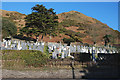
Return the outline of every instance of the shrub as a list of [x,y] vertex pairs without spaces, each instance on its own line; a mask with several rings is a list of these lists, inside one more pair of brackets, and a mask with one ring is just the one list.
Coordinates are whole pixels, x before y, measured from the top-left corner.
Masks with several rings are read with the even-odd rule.
[[8,12],[6,15],[7,16],[9,16]]
[[63,38],[63,42],[68,44],[69,46],[71,42],[75,42],[74,39],[70,38]]
[[3,16],[2,21],[2,37],[5,38],[9,36],[14,36],[17,32],[17,27],[16,27],[14,22],[13,22],[7,18],[4,18]]
[[44,48],[44,52],[48,57],[49,53],[48,48],[49,50],[48,46],[45,45]]
[[79,42],[83,43],[82,42],[82,39],[79,37],[76,36],[72,38],[74,38],[74,41]]
[[86,35],[82,33],[78,32],[76,32],[75,35],[76,36],[83,38],[87,36]]
[[75,20],[65,19],[60,23],[64,26],[67,27],[72,26],[76,26],[77,24]]
[[58,35],[55,33],[51,33],[51,37],[52,36],[54,37]]
[[47,60],[47,56],[40,51],[32,50],[19,50],[21,51],[17,50],[4,50],[2,51],[3,57],[2,55],[3,60],[9,60],[7,61],[11,60],[14,61],[19,60],[23,60],[24,61],[26,66],[40,67],[44,65],[45,63],[46,65]]
[[76,30],[84,30],[84,27],[80,27]]
[[75,35],[75,31],[70,30],[66,30],[65,35],[69,35],[70,36]]

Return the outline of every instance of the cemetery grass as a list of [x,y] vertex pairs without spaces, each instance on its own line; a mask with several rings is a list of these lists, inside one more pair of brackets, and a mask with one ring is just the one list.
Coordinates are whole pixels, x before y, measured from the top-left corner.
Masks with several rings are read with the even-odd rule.
[[[51,70],[66,69],[70,70],[71,68],[69,64],[70,64],[70,61],[63,62],[63,64],[66,64],[61,66],[59,63],[58,65],[54,64],[50,65],[52,64],[49,64],[50,60],[52,61],[50,62],[56,61],[51,59],[49,59],[47,55],[46,55],[40,51],[32,50],[2,50],[2,67],[3,69],[12,70],[21,70],[19,71],[24,70],[22,71],[31,70],[36,71],[41,70],[39,71],[44,70],[49,70],[47,71]],[[77,69],[79,69],[87,65],[81,65],[81,62],[80,64],[73,66]]]
[[[61,65],[63,66],[57,65],[49,65],[45,66],[44,64],[44,66],[36,67],[30,66],[26,66],[24,62],[22,60],[16,61],[4,61],[3,59],[2,64],[2,69],[12,70],[23,71],[48,71],[55,70],[53,71],[61,70],[65,70],[63,69],[67,70],[71,70],[71,66],[69,65]],[[87,65],[86,64],[82,65],[81,64],[77,65],[74,65],[74,68],[77,69],[82,69],[83,67],[87,67]]]
[[47,61],[47,59],[48,59],[46,55],[40,51],[32,50],[2,50],[2,65],[3,69],[10,69],[19,70],[23,70],[27,68],[33,67],[37,68],[35,67],[41,67],[45,65]]

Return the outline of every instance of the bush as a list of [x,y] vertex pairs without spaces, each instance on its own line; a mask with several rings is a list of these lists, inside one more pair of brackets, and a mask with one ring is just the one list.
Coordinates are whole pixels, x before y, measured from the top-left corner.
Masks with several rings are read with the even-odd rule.
[[66,30],[65,35],[69,35],[70,36],[75,35],[75,31],[70,30]]
[[40,67],[44,65],[45,63],[46,65],[47,60],[47,56],[40,51],[32,50],[19,50],[21,51],[17,50],[4,50],[2,51],[3,57],[2,55],[3,60],[7,60],[10,61],[10,60],[14,61],[19,60],[23,60],[24,61],[26,66]]
[[49,53],[48,48],[49,50],[48,46],[45,45],[44,48],[44,52],[48,57]]
[[36,39],[24,36],[22,35],[24,34],[18,34],[20,35],[16,35],[12,37],[14,38],[27,41],[32,41],[36,42]]
[[7,16],[9,16],[8,12],[6,15]]
[[2,37],[5,38],[9,36],[14,36],[17,32],[17,27],[16,27],[14,22],[13,22],[7,18],[4,18],[3,16],[2,21]]
[[76,36],[72,38],[75,40],[73,41],[77,42],[81,42],[82,44],[82,39],[79,37]]
[[62,25],[66,27],[72,26],[76,26],[77,24],[75,20],[65,19],[61,22],[61,26]]
[[84,30],[86,28],[82,27],[80,27],[76,30]]
[[51,37],[52,36],[54,37],[58,35],[55,33],[51,33]]
[[75,42],[74,39],[70,38],[63,38],[63,42],[68,44],[69,46],[71,42]]
[[76,32],[75,35],[76,36],[83,38],[87,36],[86,35],[82,33],[78,32]]

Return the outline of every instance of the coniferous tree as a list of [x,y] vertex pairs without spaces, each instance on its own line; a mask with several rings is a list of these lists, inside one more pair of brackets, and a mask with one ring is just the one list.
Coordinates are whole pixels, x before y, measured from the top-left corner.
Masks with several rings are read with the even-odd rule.
[[55,10],[51,8],[49,9],[45,8],[45,6],[37,4],[36,6],[32,7],[32,13],[28,15],[25,19],[26,23],[26,26],[21,30],[22,32],[23,30],[24,34],[28,34],[29,35],[28,33],[30,33],[34,35],[38,40],[39,34],[40,36],[42,33],[42,39],[43,37],[43,36],[49,34],[50,36],[50,34],[55,32],[56,28],[57,24],[58,26],[58,20],[57,22],[58,16],[56,16],[56,12],[52,11]]

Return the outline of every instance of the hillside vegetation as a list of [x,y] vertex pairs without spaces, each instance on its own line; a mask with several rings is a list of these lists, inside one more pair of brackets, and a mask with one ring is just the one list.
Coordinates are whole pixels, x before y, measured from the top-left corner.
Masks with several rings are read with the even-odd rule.
[[[1,13],[0,15],[2,15],[3,18],[4,17],[9,18],[9,20],[13,21],[17,27],[17,31],[20,31],[18,30],[25,26],[25,20],[24,19],[26,15],[24,14],[22,14],[18,12],[14,11],[10,11],[2,10],[2,14]],[[0,9],[0,11],[1,11],[1,10]]]
[[14,36],[17,32],[17,28],[14,22],[8,18],[4,17],[2,19],[2,37],[5,38],[10,36]]
[[[108,26],[108,25],[101,22],[96,19],[95,19],[91,17],[89,17],[79,12],[75,11],[69,11],[71,12],[66,12],[59,14],[57,14],[58,18],[59,26],[58,24],[57,29],[55,33],[51,33],[51,36],[49,35],[44,36],[42,40],[48,42],[61,42],[59,41],[63,42],[67,40],[74,42],[78,42],[92,44],[95,42],[99,45],[103,45],[104,43],[104,39],[102,38],[106,35],[110,35],[113,37],[110,37],[110,43],[113,44],[118,43],[120,40],[120,32],[116,30],[114,30]],[[3,11],[3,17],[7,17],[15,22],[15,26],[16,24],[18,31],[18,35],[19,33],[19,29],[23,28],[25,25],[25,19],[24,19],[26,15],[16,12],[8,11]],[[40,33],[39,37],[39,41],[41,41],[42,36]],[[36,39],[35,36],[33,36],[31,37]],[[12,15],[9,14],[14,14],[14,18]],[[24,36],[28,37],[25,35],[24,35]]]

